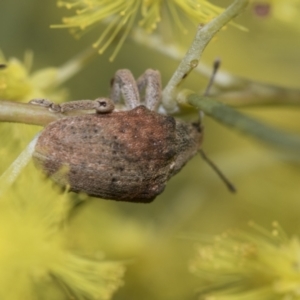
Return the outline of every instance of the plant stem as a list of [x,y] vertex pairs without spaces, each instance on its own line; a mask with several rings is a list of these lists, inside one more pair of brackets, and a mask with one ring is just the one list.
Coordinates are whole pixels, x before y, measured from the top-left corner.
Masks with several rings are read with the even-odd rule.
[[[296,89],[258,82],[234,75],[228,72],[219,69],[214,80],[214,96],[223,102],[230,105],[240,107],[256,106],[275,105],[286,106],[291,105],[300,106],[300,90]],[[146,35],[141,29],[135,29],[132,35],[134,41],[154,50],[168,57],[179,61],[182,59],[183,55],[182,51],[174,45],[165,43],[159,34]],[[205,77],[210,78],[212,70],[212,68],[200,61],[198,65],[194,70]]]
[[[66,116],[61,114],[51,112],[44,107],[33,105],[26,103],[22,103],[14,101],[0,100],[0,121],[5,122],[13,122],[44,126],[53,121]],[[51,88],[53,88],[63,84],[64,82],[68,80],[81,70],[87,63],[90,60],[98,53],[94,48],[89,48],[74,57],[58,68],[57,76],[55,81],[51,83]]]
[[262,106],[300,106],[300,90],[298,89],[286,88],[278,86],[256,82],[241,78],[236,78],[235,82],[232,82],[232,87],[223,87],[219,85],[219,89],[216,95],[217,98],[223,102],[229,105],[239,107]]
[[4,100],[0,100],[0,121],[5,122],[13,122],[37,125],[43,126],[64,116],[58,113],[53,113],[44,107],[39,106],[26,103],[22,103],[11,101]]
[[292,151],[299,153],[300,149],[300,136],[290,134],[286,132],[273,128],[239,112],[236,110],[217,101],[207,97],[203,97],[193,93],[186,92],[185,96],[188,103],[194,107],[202,111],[206,114],[212,117],[223,124],[234,128],[242,132],[252,136],[262,141],[276,146],[277,147]]
[[[12,101],[0,100],[0,122],[11,122],[28,124],[33,125],[37,125],[44,126],[56,120],[70,116],[74,116],[78,115],[87,114],[95,112],[95,110],[93,109],[72,110],[64,112],[65,113],[52,112],[46,107],[41,106],[28,103],[23,103]],[[85,101],[84,99],[80,101]]]
[[37,140],[39,135],[36,135],[34,138],[8,168],[5,171],[0,177],[0,198],[2,197],[9,188],[29,162],[31,160]]
[[199,26],[195,37],[188,51],[185,56],[180,63],[177,69],[166,86],[163,92],[163,97],[162,102],[163,106],[168,113],[174,112],[178,110],[176,101],[175,100],[176,92],[179,86],[182,81],[198,64],[200,58],[205,48],[209,42],[218,31],[242,11],[248,3],[248,0],[236,0],[221,14],[210,22],[204,26]]

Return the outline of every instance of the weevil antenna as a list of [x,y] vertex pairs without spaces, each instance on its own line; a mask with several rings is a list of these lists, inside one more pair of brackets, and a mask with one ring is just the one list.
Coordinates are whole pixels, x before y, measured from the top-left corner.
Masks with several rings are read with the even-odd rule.
[[[201,150],[200,148],[199,153],[204,161],[216,172],[219,177],[225,184],[230,192],[234,193],[237,191],[235,187],[229,180],[221,171],[215,164],[214,162],[210,160],[202,149]],[[219,69],[221,64],[221,60],[218,58],[214,61],[213,67],[213,71],[207,86],[203,95],[204,96],[209,96],[210,91],[215,79],[216,74]],[[201,120],[203,116],[201,111],[199,112],[200,120]]]
[[[210,91],[215,79],[216,74],[219,69],[221,64],[221,60],[218,58],[216,58],[213,64],[213,71],[210,77],[209,81],[205,90],[203,94],[204,98],[205,97],[209,96]],[[199,118],[201,124],[204,116],[204,114],[200,109],[199,114]]]
[[216,74],[219,69],[221,64],[221,60],[218,58],[216,58],[213,64],[213,71],[211,75],[210,79],[208,83],[204,93],[203,96],[209,96],[210,91],[215,79]]
[[235,187],[229,180],[222,172],[214,163],[214,162],[210,160],[202,149],[201,149],[198,151],[204,161],[216,172],[219,177],[225,184],[230,192],[235,193],[237,191]]

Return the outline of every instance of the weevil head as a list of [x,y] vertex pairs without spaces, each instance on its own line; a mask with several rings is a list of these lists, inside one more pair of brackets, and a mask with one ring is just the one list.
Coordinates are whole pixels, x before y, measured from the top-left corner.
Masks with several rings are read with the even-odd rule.
[[177,155],[170,177],[174,175],[179,172],[184,165],[194,156],[195,156],[201,147],[203,138],[203,126],[199,122],[189,123],[180,120],[176,120],[176,127]]

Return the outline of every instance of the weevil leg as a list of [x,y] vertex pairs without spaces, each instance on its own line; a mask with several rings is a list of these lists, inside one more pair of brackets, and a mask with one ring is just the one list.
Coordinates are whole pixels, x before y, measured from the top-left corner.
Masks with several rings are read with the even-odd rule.
[[116,72],[114,77],[112,81],[111,95],[111,99],[116,103],[120,102],[121,97],[123,97],[125,104],[128,109],[132,109],[140,105],[140,98],[136,82],[132,74],[129,70],[125,69],[121,69]]
[[113,111],[114,110],[114,106],[113,101],[108,98],[98,98],[95,100],[76,100],[63,103],[59,104],[56,104],[46,99],[34,99],[28,102],[31,104],[38,105],[45,107],[47,107],[50,111],[55,112],[65,113],[70,111],[79,110],[96,110],[98,114],[99,113],[108,113]]
[[28,102],[29,103],[31,104],[45,107],[49,109],[49,111],[56,112],[61,112],[61,106],[60,104],[56,104],[51,101],[47,99],[43,99],[44,98],[40,99],[33,99]]
[[113,101],[108,98],[98,98],[95,100],[79,100],[71,101],[60,104],[61,112],[63,113],[76,110],[94,110],[94,109],[99,113],[108,113],[113,111],[114,107]]
[[157,110],[161,100],[162,93],[161,80],[161,76],[159,71],[150,69],[148,69],[137,79],[137,83],[138,89],[140,93],[144,90],[145,90],[145,104],[147,108],[153,111]]

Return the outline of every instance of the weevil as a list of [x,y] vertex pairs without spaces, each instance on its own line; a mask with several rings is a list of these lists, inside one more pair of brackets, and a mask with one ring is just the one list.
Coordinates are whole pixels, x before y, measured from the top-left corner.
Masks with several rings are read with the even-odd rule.
[[[60,105],[43,99],[33,100],[29,103],[47,106],[50,110],[63,113],[75,109],[94,109],[96,113],[65,117],[47,125],[39,136],[33,155],[34,162],[59,185],[66,186],[73,192],[83,192],[91,196],[121,201],[138,202],[148,203],[154,200],[158,195],[162,193],[169,179],[180,171],[187,162],[200,150],[203,137],[203,129],[199,121],[195,122],[185,122],[170,116],[158,113],[158,109],[161,99],[161,80],[159,71],[149,69],[136,80],[129,70],[124,69],[117,71],[112,82],[111,97],[93,100],[84,100],[67,102]],[[119,110],[114,107],[120,102],[122,97],[126,106],[124,110]],[[140,97],[144,91],[143,102]]]

